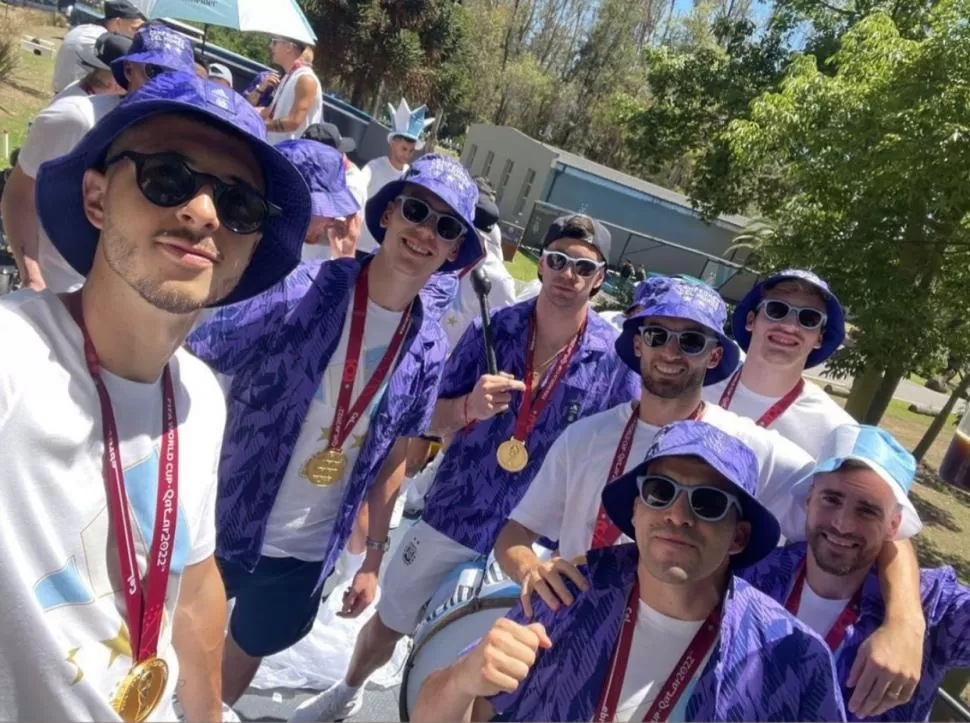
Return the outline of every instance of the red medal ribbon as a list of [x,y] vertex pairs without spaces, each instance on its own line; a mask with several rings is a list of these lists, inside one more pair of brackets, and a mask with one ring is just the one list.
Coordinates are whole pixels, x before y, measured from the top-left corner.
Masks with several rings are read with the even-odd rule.
[[541,413],[550,400],[554,391],[565,372],[578,347],[586,328],[586,320],[561,353],[535,399],[533,397],[534,358],[537,334],[534,314],[530,321],[527,351],[525,382],[525,389],[513,434],[514,438],[524,443],[535,425]]
[[351,408],[351,398],[357,374],[363,342],[367,314],[369,265],[362,269],[355,287],[351,326],[338,399],[328,442],[328,449],[340,450],[358,421],[382,385],[402,344],[409,326],[413,301],[405,310],[390,343],[373,375]]
[[[826,643],[834,654],[844,640],[848,626],[852,625],[858,620],[861,610],[861,586],[854,594],[824,638]],[[790,593],[785,603],[785,609],[797,618],[800,606],[802,593],[806,580],[806,564],[804,559],[800,566]]]
[[[648,721],[666,721],[684,692],[687,683],[694,675],[700,664],[704,660],[718,637],[722,604],[718,604],[705,620],[659,691],[643,720]],[[629,660],[639,603],[639,581],[633,584],[626,606],[618,640],[611,657],[606,679],[593,718],[594,722],[601,723],[615,720],[616,714]]]
[[124,481],[119,434],[114,417],[110,396],[102,378],[100,362],[83,320],[80,292],[62,297],[84,336],[85,360],[99,396],[104,438],[103,473],[113,525],[118,541],[118,557],[126,604],[127,620],[134,663],[155,657],[161,629],[167,584],[175,542],[178,502],[178,425],[173,384],[170,369],[166,364],[162,377],[163,403],[163,425],[159,463],[155,520],[150,549],[147,560],[147,582],[143,583],[138,567],[131,517]]
[[[804,379],[800,378],[793,388],[777,401],[756,421],[757,425],[766,428],[779,418],[797,399],[801,395],[805,384]],[[741,369],[738,369],[727,384],[718,404],[725,409],[729,409],[740,380]]]
[[[626,424],[615,452],[607,480],[608,484],[622,475],[626,469],[626,464],[631,450],[639,414],[639,402],[633,406],[633,410],[630,418]],[[596,523],[590,549],[596,549],[613,545],[619,538],[622,533],[609,517],[604,506],[601,504],[598,511]],[[698,420],[702,415],[704,406],[702,402],[686,420],[693,421]]]

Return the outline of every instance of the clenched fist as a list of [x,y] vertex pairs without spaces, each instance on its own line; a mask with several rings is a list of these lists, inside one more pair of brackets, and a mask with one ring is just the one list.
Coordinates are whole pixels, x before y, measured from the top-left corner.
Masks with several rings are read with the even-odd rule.
[[472,651],[458,663],[459,673],[457,681],[465,694],[472,697],[486,697],[505,692],[513,692],[528,675],[535,660],[539,647],[549,649],[552,645],[542,624],[538,623],[523,626],[506,618],[500,618]]
[[467,422],[486,420],[507,410],[510,404],[512,391],[525,391],[525,384],[521,381],[517,380],[511,375],[503,372],[498,375],[483,374],[467,399]]

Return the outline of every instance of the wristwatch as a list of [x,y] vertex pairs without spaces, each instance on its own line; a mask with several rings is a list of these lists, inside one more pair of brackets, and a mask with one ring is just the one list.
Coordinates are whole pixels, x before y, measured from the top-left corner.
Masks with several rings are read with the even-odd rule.
[[388,551],[390,546],[389,537],[382,541],[376,541],[368,536],[365,543],[366,548],[384,553]]

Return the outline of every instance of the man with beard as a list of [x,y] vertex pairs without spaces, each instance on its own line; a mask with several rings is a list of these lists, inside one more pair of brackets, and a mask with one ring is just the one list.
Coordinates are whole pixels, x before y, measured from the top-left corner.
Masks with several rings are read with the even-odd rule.
[[574,420],[637,397],[636,378],[611,351],[616,332],[591,309],[588,298],[602,286],[610,245],[609,231],[588,216],[572,215],[558,218],[546,233],[539,269],[543,287],[537,299],[508,306],[492,314],[492,328],[499,375],[488,372],[481,321],[476,321],[459,341],[447,363],[429,433],[442,437],[453,435],[425,503],[422,519],[407,532],[385,574],[380,605],[359,636],[346,678],[299,707],[293,720],[338,720],[351,715],[362,706],[362,687],[370,675],[388,661],[398,640],[414,631],[429,600],[454,566],[488,554],[507,515],[524,494],[554,439]]
[[497,711],[501,720],[529,721],[738,720],[768,721],[845,720],[833,662],[823,641],[776,603],[737,576],[737,571],[765,557],[779,541],[779,524],[754,496],[758,483],[755,455],[738,439],[704,422],[681,420],[659,430],[643,461],[603,490],[602,503],[611,521],[636,543],[591,550],[580,571],[591,581],[583,590],[571,585],[574,604],[554,610],[537,601],[535,615],[519,606],[497,622],[469,654],[424,680],[412,721],[491,720]]
[[[672,278],[657,277],[644,282],[637,300],[642,309],[627,319],[615,347],[620,358],[641,377],[640,402],[627,402],[574,423],[556,440],[524,497],[512,512],[495,545],[496,558],[507,574],[522,585],[521,598],[527,613],[531,608],[532,593],[536,591],[553,610],[572,600],[564,584],[564,575],[582,587],[586,582],[569,561],[593,549],[627,541],[619,529],[609,521],[598,500],[605,485],[627,471],[628,461],[641,459],[662,426],[679,420],[700,419],[740,438],[753,450],[759,474],[758,496],[769,508],[786,509],[789,488],[811,469],[812,460],[794,444],[746,419],[701,401],[702,386],[719,382],[738,364],[738,347],[721,332],[727,314],[724,302],[713,289]],[[559,541],[559,557],[542,562],[531,547],[538,537]]]
[[86,281],[77,294],[23,291],[0,300],[0,330],[13,352],[0,355],[0,545],[10,553],[0,557],[0,604],[6,615],[0,630],[0,718],[7,720],[175,720],[172,698],[176,692],[189,721],[221,718],[219,662],[225,621],[225,593],[215,558],[216,467],[225,419],[224,397],[210,371],[180,348],[202,308],[240,303],[280,280],[296,266],[309,216],[310,197],[298,171],[266,142],[262,120],[243,99],[191,75],[172,72],[156,77],[104,118],[69,155],[41,166],[37,181],[38,214],[51,241]]
[[[838,677],[846,699],[855,685],[852,663],[862,643],[884,622],[885,606],[874,564],[887,541],[911,538],[923,527],[909,496],[916,469],[915,460],[886,430],[854,423],[838,427],[828,439],[813,473],[797,484],[791,491],[798,504],[794,514],[784,521],[789,540],[804,540],[778,549],[742,574],[749,582],[779,602],[826,640],[835,658]],[[921,596],[927,624],[924,652],[918,663],[922,674],[886,691],[886,703],[860,714],[870,720],[907,721],[927,720],[940,685],[949,669],[970,667],[970,590],[958,583],[952,567],[921,570]]]

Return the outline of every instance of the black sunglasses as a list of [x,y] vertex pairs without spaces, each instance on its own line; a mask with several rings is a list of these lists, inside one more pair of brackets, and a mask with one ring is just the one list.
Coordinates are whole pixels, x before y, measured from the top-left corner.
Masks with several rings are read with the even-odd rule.
[[281,215],[281,209],[268,201],[255,189],[243,183],[227,183],[213,175],[195,171],[189,167],[185,159],[175,153],[143,154],[132,151],[124,151],[105,162],[105,168],[124,159],[131,160],[135,167],[137,184],[145,198],[157,206],[167,208],[181,206],[196,196],[205,185],[212,188],[215,206],[220,223],[236,234],[246,235],[255,233],[263,229],[268,220]]
[[759,303],[758,308],[763,309],[766,317],[773,321],[782,321],[792,313],[796,314],[799,325],[808,330],[814,330],[824,325],[827,320],[827,314],[811,307],[798,307],[781,300],[765,299]]
[[680,349],[685,355],[694,356],[703,353],[710,345],[719,342],[716,337],[694,330],[688,330],[676,332],[657,325],[640,327],[640,336],[643,342],[650,348],[660,348],[666,345],[671,338],[676,339]]
[[708,522],[717,522],[724,519],[733,505],[742,515],[742,508],[737,497],[716,487],[700,485],[696,486],[683,485],[668,477],[660,475],[648,475],[637,478],[637,484],[641,500],[647,507],[657,510],[665,510],[673,505],[681,493],[686,494],[692,512],[700,520]]
[[466,231],[466,225],[454,215],[435,211],[422,199],[402,194],[396,198],[400,202],[401,216],[409,223],[415,225],[423,224],[429,217],[434,219],[434,226],[437,236],[443,241],[450,244],[459,240]]
[[572,265],[577,275],[581,277],[590,277],[606,265],[606,262],[579,257],[574,257],[559,251],[549,250],[542,251],[542,257],[551,270],[559,272],[564,270],[568,265]]

